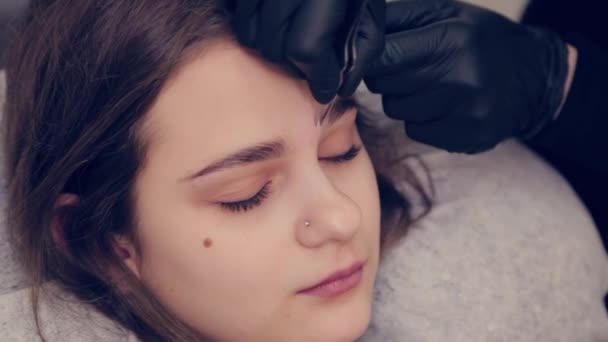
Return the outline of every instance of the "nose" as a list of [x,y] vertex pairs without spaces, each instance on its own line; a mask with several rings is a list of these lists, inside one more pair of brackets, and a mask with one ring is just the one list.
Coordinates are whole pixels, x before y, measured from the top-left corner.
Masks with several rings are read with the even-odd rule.
[[306,209],[300,219],[296,221],[296,238],[300,244],[309,248],[316,248],[328,243],[342,243],[350,241],[356,234],[360,228],[362,216],[361,209],[354,199],[350,197],[344,190],[337,187],[327,178],[323,176],[321,183],[318,178],[312,183],[317,185],[305,187],[307,201]]

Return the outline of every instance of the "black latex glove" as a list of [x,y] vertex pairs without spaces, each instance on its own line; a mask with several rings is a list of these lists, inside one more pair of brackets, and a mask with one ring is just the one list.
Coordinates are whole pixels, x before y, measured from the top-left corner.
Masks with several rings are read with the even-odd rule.
[[490,149],[503,140],[512,137],[529,138],[536,134],[552,120],[561,103],[567,70],[567,45],[554,33],[530,28],[515,23],[493,12],[457,1],[441,0],[403,0],[388,4],[386,19],[386,45],[382,56],[368,69],[365,80],[370,91],[383,94],[383,108],[390,117],[404,121],[408,137],[453,152],[474,153]]
[[378,57],[384,47],[385,30],[384,25],[385,0],[368,0],[362,15],[356,40],[357,62],[352,72],[345,76],[342,87],[340,87],[340,72],[343,66],[344,35],[348,27],[346,12],[359,1],[347,0],[234,0],[235,14],[235,28],[239,41],[246,46],[259,50],[266,59],[286,67],[300,76],[307,79],[314,98],[321,103],[327,103],[338,93],[343,96],[351,95],[363,78],[364,67]]

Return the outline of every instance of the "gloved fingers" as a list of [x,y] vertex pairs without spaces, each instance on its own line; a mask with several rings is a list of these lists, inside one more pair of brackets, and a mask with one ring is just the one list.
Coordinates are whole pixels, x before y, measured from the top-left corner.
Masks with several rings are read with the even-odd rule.
[[301,4],[302,0],[265,0],[261,7],[258,22],[257,37],[258,35],[257,47],[264,57],[275,63],[281,63],[284,59],[284,55],[285,45],[288,38],[287,36],[291,18]]
[[355,43],[357,57],[351,71],[344,75],[341,89],[339,91],[339,96],[349,96],[353,94],[361,82],[368,67],[383,51],[385,42],[385,26],[386,4],[385,0],[371,0],[367,2],[364,12],[362,13]]
[[[286,56],[298,65],[303,64],[315,64],[326,51],[335,49],[334,42],[335,36],[345,19],[346,1],[306,0],[299,7],[296,14],[291,20],[291,24],[288,34],[289,38],[286,45]],[[306,70],[301,70],[306,74]]]
[[461,101],[467,101],[467,98],[463,91],[457,87],[452,87],[446,86],[444,87],[430,88],[407,95],[384,95],[382,98],[384,112],[391,118],[400,120],[409,123],[419,124],[423,123],[436,121],[448,116],[457,108],[461,105]]
[[457,14],[457,7],[452,4],[450,0],[401,0],[387,3],[386,30],[386,34],[408,30],[425,26],[440,21],[455,17]]
[[335,48],[335,37],[344,21],[348,1],[306,0],[298,9],[297,14],[292,19],[292,23],[288,32],[288,39],[286,43],[286,58],[303,73],[308,81],[314,98],[319,102],[324,104],[329,102],[337,93],[342,65],[337,59]]
[[509,127],[486,120],[481,117],[470,112],[476,110],[466,105],[462,105],[458,108],[454,109],[445,117],[437,120],[417,124],[415,123],[405,123],[407,135],[414,140],[446,150],[450,152],[455,152],[472,154],[489,150],[497,146],[500,142],[512,137],[511,130]]
[[441,24],[439,25],[433,25],[392,34],[386,36],[386,40],[384,49],[380,55],[367,69],[366,76],[371,78],[398,73],[407,78],[415,74],[421,74],[439,72],[443,70],[436,70],[432,65],[445,62],[446,48],[453,49],[457,47],[454,43],[446,43],[445,40],[451,39],[450,30],[450,25]]
[[308,75],[306,75],[311,92],[316,101],[322,104],[327,104],[336,96],[340,83],[340,65],[335,54],[334,50],[327,50],[317,63],[308,66]]
[[466,153],[472,153],[484,151],[494,146],[486,146],[478,144],[475,138],[462,132],[467,132],[466,127],[460,127],[462,123],[456,120],[453,121],[439,121],[421,124],[404,124],[406,135],[410,138],[421,143],[445,150],[449,152]]
[[250,48],[255,48],[256,44],[258,20],[258,10],[262,0],[249,0],[245,1],[237,1],[235,11],[235,28],[237,37],[242,44]]
[[420,72],[402,72],[396,69],[394,73],[386,74],[375,76],[367,76],[364,78],[366,85],[370,92],[385,95],[409,95],[427,86],[429,77],[423,74],[425,70],[420,70]]

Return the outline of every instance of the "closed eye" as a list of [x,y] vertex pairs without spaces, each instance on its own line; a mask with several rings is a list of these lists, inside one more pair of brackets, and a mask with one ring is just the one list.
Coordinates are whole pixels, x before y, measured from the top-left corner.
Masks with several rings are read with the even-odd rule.
[[221,202],[219,203],[222,208],[228,210],[232,212],[246,212],[257,207],[261,205],[265,199],[269,196],[270,192],[270,186],[272,182],[269,181],[255,194],[249,198],[242,200],[231,202]]
[[[246,212],[261,205],[266,198],[270,195],[270,187],[272,182],[269,181],[255,194],[249,198],[242,200],[231,202],[220,202],[219,204],[222,208],[235,213],[242,212]],[[336,156],[319,158],[322,161],[337,164],[350,161],[356,158],[361,150],[363,146],[352,145],[349,150],[342,154]]]
[[322,161],[333,163],[343,163],[352,160],[357,157],[357,156],[361,150],[362,146],[352,145],[350,149],[344,153],[340,155],[336,156],[319,158]]

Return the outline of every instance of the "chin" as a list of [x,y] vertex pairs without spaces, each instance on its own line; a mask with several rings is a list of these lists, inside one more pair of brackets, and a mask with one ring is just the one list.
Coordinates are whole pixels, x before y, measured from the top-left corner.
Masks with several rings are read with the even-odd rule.
[[346,342],[352,342],[356,341],[364,334],[368,327],[371,319],[371,310],[370,310],[364,314],[366,315],[361,315],[348,321],[346,321],[341,325],[342,331],[336,331],[335,338],[327,341]]
[[307,342],[311,341],[320,342],[356,342],[365,332],[369,326],[370,318],[370,314],[365,315],[350,315],[347,317],[335,317],[332,319],[326,319],[322,324],[322,326],[317,326],[309,330],[309,333],[300,334],[291,341],[305,341]]
[[368,327],[371,319],[372,303],[372,288],[367,284],[361,284],[364,285],[353,299],[347,300],[342,303],[334,303],[334,307],[330,304],[326,309],[327,311],[320,316],[317,322],[316,330],[317,334],[313,333],[314,338],[309,340],[324,342],[354,342],[364,334]]
[[300,321],[300,332],[298,337],[288,340],[295,341],[343,342],[353,342],[359,339],[366,331],[371,320],[374,284],[377,267],[377,258],[373,258],[367,265],[362,281],[357,288],[336,298],[328,299],[312,299],[312,306]]

